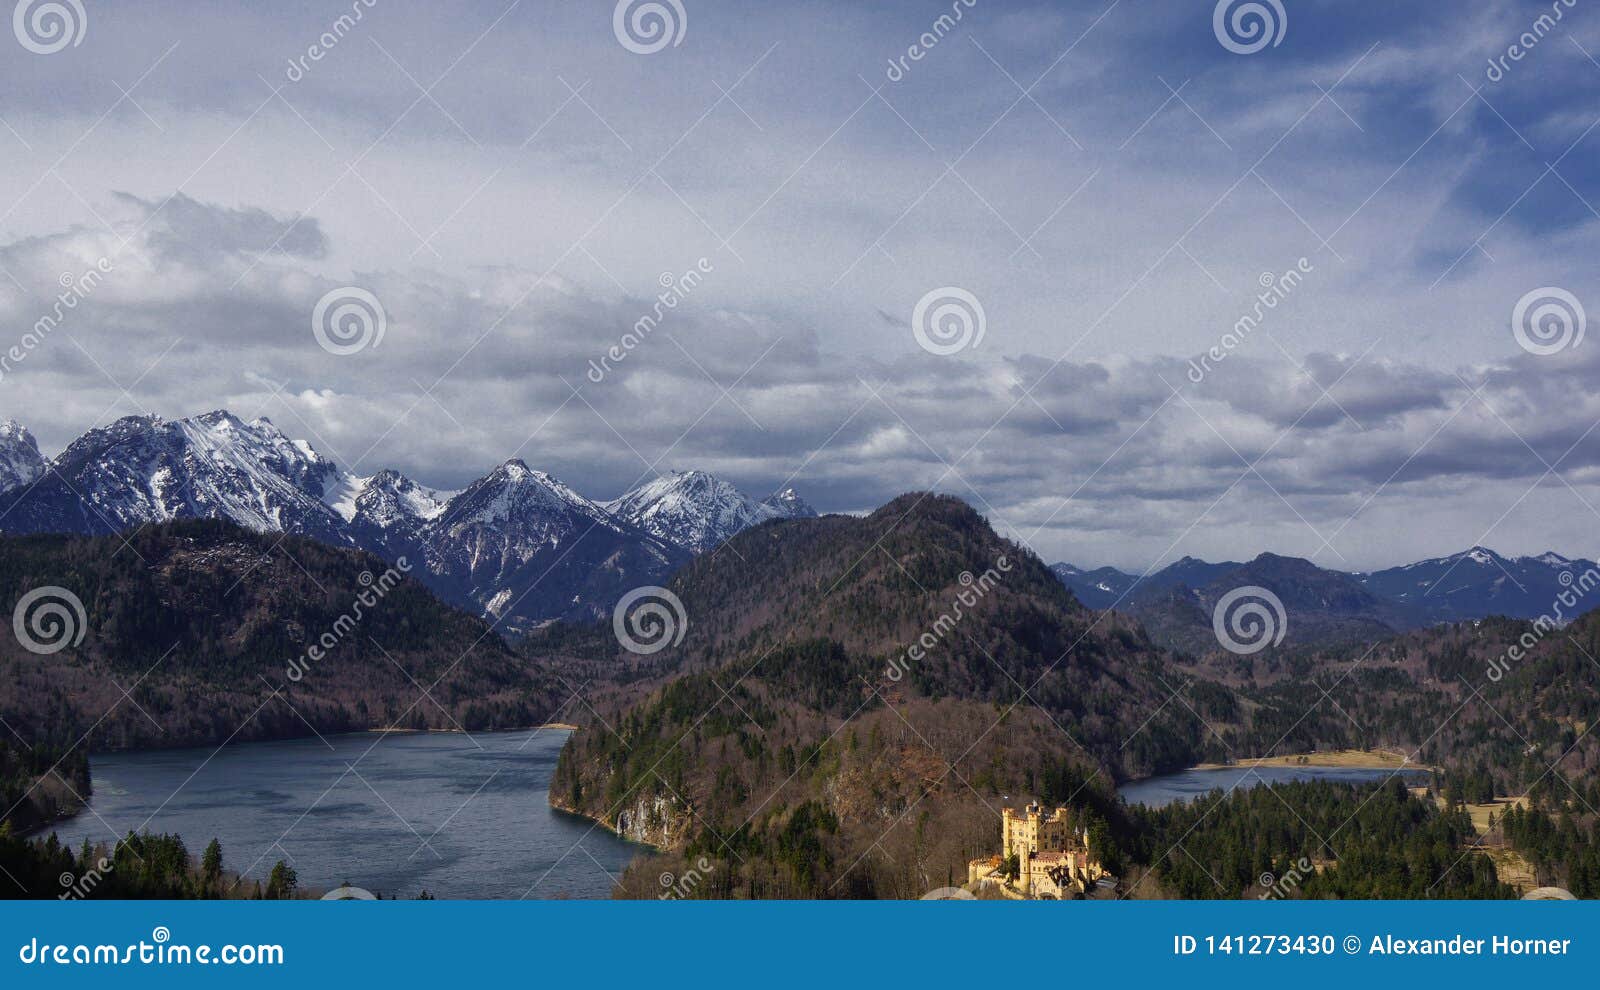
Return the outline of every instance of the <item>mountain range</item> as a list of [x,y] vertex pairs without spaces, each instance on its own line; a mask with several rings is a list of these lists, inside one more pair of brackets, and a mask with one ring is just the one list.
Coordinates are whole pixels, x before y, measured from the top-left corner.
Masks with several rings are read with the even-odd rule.
[[693,556],[714,549],[745,528],[774,519],[817,515],[791,487],[759,502],[722,480],[697,470],[658,477],[610,502],[596,502],[518,459],[508,460],[460,491],[434,490],[390,469],[363,478],[339,467],[302,440],[291,439],[264,417],[246,422],[222,409],[189,418],[127,417],[84,433],[55,458],[43,458],[31,433],[13,421],[0,425],[0,532],[119,535],[171,519],[222,518],[252,530],[306,536],[327,544],[368,550],[392,561],[406,557],[418,578],[447,600],[520,632],[554,619],[584,620],[602,616],[624,592],[639,585],[659,583]]
[[[1456,554],[1372,572],[1347,572],[1320,567],[1308,560],[1265,553],[1247,562],[1208,562],[1189,557],[1147,575],[1133,575],[1108,566],[1088,571],[1063,562],[1050,568],[1084,605],[1099,609],[1111,608],[1139,617],[1157,643],[1195,652],[1216,648],[1211,628],[1212,611],[1225,594],[1244,586],[1264,587],[1280,598],[1288,617],[1286,642],[1328,644],[1372,638],[1446,622],[1497,615],[1531,620],[1558,610],[1558,598],[1583,575],[1600,564],[1555,553],[1509,558],[1479,545]],[[1563,610],[1568,621],[1584,608]]]

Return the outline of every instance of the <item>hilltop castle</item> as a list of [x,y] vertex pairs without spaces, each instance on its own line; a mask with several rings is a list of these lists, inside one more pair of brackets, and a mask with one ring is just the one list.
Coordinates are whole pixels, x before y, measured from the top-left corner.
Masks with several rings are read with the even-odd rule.
[[[1009,807],[1002,808],[1002,856],[976,860],[969,863],[969,883],[975,887],[996,884],[1014,896],[1060,899],[1084,892],[1105,873],[1099,863],[1092,858],[1088,846],[1086,829],[1072,825],[1067,808],[1057,807],[1047,818],[1040,804],[1034,802],[1026,806],[1021,814]],[[1016,878],[1008,885],[1007,868],[1014,856],[1016,860]]]

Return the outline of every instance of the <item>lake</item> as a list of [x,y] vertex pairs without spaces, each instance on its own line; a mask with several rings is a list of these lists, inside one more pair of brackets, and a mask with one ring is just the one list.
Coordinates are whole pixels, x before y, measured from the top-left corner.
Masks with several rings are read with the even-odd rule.
[[[1351,783],[1382,782],[1395,773],[1395,769],[1316,766],[1283,767],[1279,766],[1236,766],[1216,769],[1193,769],[1129,783],[1118,788],[1118,792],[1128,803],[1159,807],[1178,801],[1191,801],[1216,789],[1227,791],[1237,788],[1248,789],[1259,785],[1300,781],[1323,780]],[[1426,782],[1429,771],[1422,769],[1407,769],[1399,771],[1402,778],[1413,784]]]
[[439,898],[606,898],[615,878],[643,849],[586,820],[549,808],[546,792],[568,729],[489,733],[356,734],[210,748],[98,755],[91,758],[92,796],[87,810],[54,828],[63,841],[109,844],[129,830],[179,834],[196,858],[214,836],[221,842],[226,868],[263,879],[279,859],[295,868],[302,886],[331,889],[345,883],[393,897],[414,898],[424,889]]

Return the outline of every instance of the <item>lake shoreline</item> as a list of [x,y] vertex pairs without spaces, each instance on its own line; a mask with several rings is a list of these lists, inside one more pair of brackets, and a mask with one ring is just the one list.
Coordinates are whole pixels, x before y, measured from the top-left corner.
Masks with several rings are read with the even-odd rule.
[[1397,769],[1421,771],[1436,771],[1440,769],[1431,765],[1413,762],[1402,754],[1386,750],[1336,750],[1328,751],[1242,759],[1229,763],[1201,763],[1187,769],[1192,770],[1212,770],[1265,767],[1351,769]]

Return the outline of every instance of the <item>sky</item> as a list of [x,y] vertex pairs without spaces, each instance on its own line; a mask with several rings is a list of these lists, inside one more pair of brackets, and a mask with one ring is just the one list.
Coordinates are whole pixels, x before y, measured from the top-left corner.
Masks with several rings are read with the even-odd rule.
[[1270,549],[1346,570],[1381,567],[1485,544],[1506,553],[1600,556],[1600,342],[1583,342],[1588,313],[1600,313],[1600,12],[1583,3],[1092,0],[1088,2],[472,2],[184,3],[21,0],[0,66],[0,338],[0,413],[31,428],[48,456],[86,429],[130,414],[176,418],[219,408],[272,422],[360,475],[391,467],[434,487],[458,487],[514,456],[601,500],[668,470],[707,469],[757,496],[791,484],[822,511],[864,512],[909,489],[957,494],[1046,559],[1143,571],[1185,555],[1238,560]]

